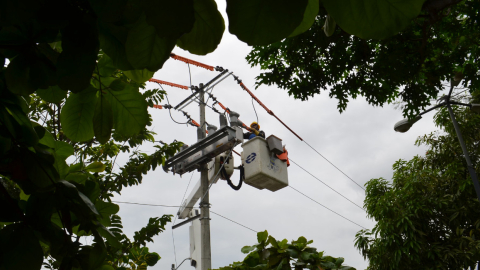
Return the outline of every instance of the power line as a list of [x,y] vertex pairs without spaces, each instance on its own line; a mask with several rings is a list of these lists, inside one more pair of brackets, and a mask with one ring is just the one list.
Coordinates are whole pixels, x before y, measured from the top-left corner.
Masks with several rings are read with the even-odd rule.
[[333,191],[347,200],[356,206],[364,211],[363,207],[360,206],[343,195],[339,192],[334,189],[324,182],[311,173],[295,162],[289,157],[289,161],[290,161],[296,165],[309,174],[317,180],[326,186]]
[[362,189],[365,190],[365,188],[363,187],[355,181],[340,169],[336,166],[330,161],[325,157],[309,144],[305,141],[303,142],[306,144],[319,155],[334,167],[349,179],[358,186]]
[[257,233],[259,232],[248,227],[237,222],[223,216],[215,212],[210,210],[210,212],[221,217],[234,223],[241,226],[254,232],[258,232]]
[[327,207],[315,200],[305,194],[294,188],[290,185],[289,186],[289,187],[306,197],[316,203],[330,211],[337,215],[354,224],[364,229],[366,229],[366,228],[351,220],[342,215]]
[[[146,206],[165,207],[181,207],[179,206],[161,205],[153,204],[149,204],[139,203],[127,202],[113,201],[111,202],[120,203],[129,204]],[[224,216],[212,211],[210,211],[210,212],[223,218],[237,224],[254,232],[259,232],[257,231],[252,229],[240,223],[230,219]]]

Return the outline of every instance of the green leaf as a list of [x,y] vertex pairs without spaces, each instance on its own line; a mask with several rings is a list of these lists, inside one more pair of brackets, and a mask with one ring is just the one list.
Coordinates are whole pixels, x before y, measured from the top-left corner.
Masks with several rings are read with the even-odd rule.
[[98,71],[101,77],[107,77],[111,75],[117,69],[113,62],[113,61],[107,54],[103,54],[101,58],[99,59],[98,64]]
[[332,16],[328,14],[323,27],[325,35],[328,37],[332,36],[334,34],[336,26],[336,23]]
[[94,133],[96,138],[101,144],[105,144],[110,139],[113,126],[113,114],[112,109],[110,104],[102,93],[97,103],[95,109],[93,121],[93,125]]
[[37,85],[31,80],[30,67],[30,60],[27,55],[21,54],[10,61],[8,65],[5,73],[5,77],[8,88],[11,92],[20,95],[26,96],[33,93],[37,89]]
[[250,45],[267,45],[271,43],[279,41],[289,36],[302,22],[308,2],[308,0],[298,0],[294,1],[288,0],[227,0],[227,14],[229,18],[229,31],[243,41]]
[[145,255],[145,262],[146,262],[148,266],[154,266],[161,258],[159,254],[155,252],[153,252]]
[[67,91],[65,91],[61,89],[57,86],[56,85],[50,87],[46,89],[38,89],[36,92],[42,99],[48,102],[58,104],[62,102],[67,96]]
[[127,57],[125,45],[127,39],[128,33],[128,28],[124,26],[119,26],[111,23],[99,22],[99,36],[101,49],[112,59],[114,66],[124,71],[134,69],[128,60]]
[[57,188],[62,191],[64,196],[66,196],[73,205],[71,206],[69,210],[75,213],[76,216],[80,219],[89,220],[94,221],[99,214],[94,205],[89,198],[77,189],[72,183],[62,180],[57,183]]
[[266,230],[262,232],[258,232],[257,235],[258,244],[259,243],[261,243],[267,240],[268,236],[268,231]]
[[62,109],[60,118],[63,129],[66,136],[73,141],[79,142],[80,141],[85,141],[93,138],[94,134],[93,125],[93,119],[96,102],[97,102],[96,89],[91,86],[76,94],[71,94],[67,99],[65,104]]
[[140,2],[145,13],[146,17],[146,22],[154,27],[157,31],[158,36],[163,38],[176,39],[182,35],[191,31],[195,21],[193,4],[193,0],[178,0],[174,1],[168,0],[141,0]]
[[123,246],[115,236],[114,234],[109,231],[106,227],[101,224],[98,224],[97,230],[100,235],[106,239],[109,244],[118,249],[119,249]]
[[165,61],[169,59],[170,54],[176,43],[176,39],[164,38],[160,38],[156,33],[155,28],[147,23],[143,15],[129,32],[126,43],[126,50],[128,61],[132,64],[135,69],[144,69],[146,68],[151,71],[156,71],[162,67]]
[[288,37],[292,37],[302,33],[308,30],[313,24],[318,13],[319,9],[319,0],[308,0],[308,4],[304,14],[303,19],[301,23]]
[[177,42],[177,46],[194,54],[201,55],[205,55],[212,52],[216,49],[222,38],[225,28],[225,23],[223,18],[217,8],[217,6],[214,0],[194,0],[193,4],[195,12],[195,23],[192,30],[188,33],[181,36]]
[[96,22],[86,18],[78,20],[72,20],[68,26],[61,30],[62,38],[62,51],[57,60],[57,70],[58,86],[64,90],[70,90],[75,93],[82,91],[90,85],[90,81],[95,67],[99,48],[98,32]]
[[241,250],[242,253],[247,254],[256,249],[256,246],[244,246]]
[[101,216],[105,218],[117,213],[120,209],[118,205],[110,202],[108,202],[100,201],[100,200],[95,203],[96,210],[97,209]]
[[412,19],[416,18],[420,13],[423,4],[426,0],[412,0],[394,1],[372,0],[322,0],[322,3],[328,12],[334,19],[337,24],[345,31],[350,34],[366,39],[383,39],[392,36],[405,28],[410,24]]
[[148,121],[147,103],[141,93],[135,88],[130,85],[127,85],[124,90],[118,91],[112,91],[108,90],[108,92],[105,96],[111,105],[114,119],[114,127],[117,132],[125,136],[130,136],[138,133],[145,128]]
[[343,257],[339,257],[339,259],[338,257],[335,263],[336,267],[339,268],[344,261],[344,258]]
[[141,70],[136,70],[124,71],[123,73],[129,78],[134,81],[138,83],[144,83],[153,77],[153,76],[155,72],[150,71],[147,69],[143,69]]
[[69,144],[65,142],[59,141],[55,141],[54,153],[55,161],[54,166],[57,170],[59,174],[61,179],[64,179],[68,172],[68,165],[67,165],[65,160],[70,156],[74,154],[74,147]]
[[0,230],[0,243],[2,243],[0,250],[1,257],[0,266],[1,269],[37,270],[40,269],[43,261],[43,252],[38,239],[32,229],[21,223],[8,225]]
[[88,259],[88,269],[96,269],[101,266],[104,262],[107,255],[107,252],[103,239],[99,241],[96,239],[98,242],[93,245],[93,247],[90,252]]
[[85,168],[86,171],[93,172],[103,172],[105,170],[106,166],[106,165],[101,162],[97,161],[90,164]]

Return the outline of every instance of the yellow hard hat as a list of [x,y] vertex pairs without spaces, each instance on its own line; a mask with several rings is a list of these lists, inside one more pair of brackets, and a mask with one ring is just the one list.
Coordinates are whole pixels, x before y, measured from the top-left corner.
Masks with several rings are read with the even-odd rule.
[[256,122],[255,121],[251,123],[250,128],[254,128],[252,127],[255,123],[258,127],[258,129],[260,129],[260,125]]

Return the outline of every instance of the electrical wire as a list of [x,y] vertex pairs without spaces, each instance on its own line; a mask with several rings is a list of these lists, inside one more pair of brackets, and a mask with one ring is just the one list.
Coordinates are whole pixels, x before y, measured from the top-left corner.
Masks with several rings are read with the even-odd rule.
[[254,232],[258,232],[257,233],[259,232],[248,227],[237,222],[223,216],[215,212],[210,210],[210,212],[221,217],[234,223],[241,226]]
[[301,166],[295,162],[289,157],[289,161],[293,163],[309,174],[317,180],[339,195],[353,204],[362,210],[365,211],[363,208],[343,195],[339,192],[334,189],[311,173]]
[[366,229],[366,228],[351,220],[342,215],[327,207],[315,200],[303,193],[296,189],[290,185],[288,186],[302,195],[306,197],[316,203],[330,211],[337,215],[354,224],[364,229]]
[[359,184],[350,177],[340,169],[336,166],[329,160],[325,157],[319,152],[309,144],[305,141],[303,142],[307,145],[319,155],[334,167],[340,172],[359,187],[364,190],[367,190]]
[[[175,120],[172,116],[170,107],[168,110],[169,112],[170,117],[172,121],[178,124],[185,125],[183,124],[188,124],[189,121],[188,121],[184,123],[179,122]],[[171,108],[171,105],[168,98],[168,97],[167,93],[165,96],[167,100],[167,101]],[[163,91],[165,91],[161,85],[159,86],[161,87]]]
[[[153,204],[134,203],[130,202],[126,202],[112,201],[112,202],[129,204],[138,205],[148,206],[165,207],[181,207],[179,206],[159,205]],[[210,212],[225,219],[234,223],[250,230],[254,232],[259,232],[257,231],[252,229],[240,223],[226,217],[215,212],[210,210]]]
[[191,74],[190,65],[191,64],[187,63],[188,67],[189,75],[189,79],[190,83],[189,87],[193,86],[192,85],[192,78]]

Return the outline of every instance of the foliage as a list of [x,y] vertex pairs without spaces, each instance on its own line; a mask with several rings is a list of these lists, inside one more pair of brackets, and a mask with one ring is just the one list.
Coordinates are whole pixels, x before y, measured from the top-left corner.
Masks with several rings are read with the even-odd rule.
[[[50,95],[41,91],[26,97],[18,97],[3,87],[1,92],[0,135],[0,205],[0,241],[5,244],[0,251],[0,269],[38,269],[42,266],[51,269],[141,269],[155,264],[160,258],[158,254],[149,252],[145,245],[163,230],[172,217],[151,218],[147,226],[135,233],[134,241],[130,241],[122,231],[121,219],[116,214],[120,207],[110,201],[115,192],[120,194],[123,188],[141,183],[144,174],[164,163],[165,159],[175,154],[182,144],[178,142],[156,146],[155,153],[147,154],[133,149],[145,142],[154,142],[154,133],[146,129],[151,120],[148,114],[144,125],[134,134],[123,132],[119,125],[100,136],[76,143],[71,137],[82,136],[91,124],[77,132],[71,132],[70,128],[76,128],[86,121],[97,121],[102,116],[95,116],[94,98],[103,98],[95,93],[95,85],[108,95],[113,90],[118,102],[123,98],[120,93],[126,89],[139,96],[147,107],[162,100],[165,93],[157,89],[148,90],[142,94],[139,90],[144,85],[133,82],[121,72],[113,70],[106,76],[101,75],[103,65],[94,72],[89,91]],[[130,153],[130,157],[127,163],[114,170],[117,155]],[[66,116],[76,118],[72,123],[63,124]],[[88,236],[94,241],[89,245],[80,240]],[[99,54],[99,63],[103,63],[105,55]],[[135,107],[131,110],[135,116]]]
[[[181,142],[156,146],[156,152],[150,155],[132,149],[148,141],[154,142],[153,133],[146,128],[151,121],[148,109],[163,98],[164,93],[157,89],[144,91],[144,84],[165,62],[176,45],[193,53],[206,54],[215,50],[222,38],[225,26],[214,0],[182,0],[176,1],[154,0],[83,0],[73,1],[51,0],[0,1],[0,190],[0,269],[39,269],[46,257],[45,267],[56,269],[143,269],[157,261],[160,257],[143,246],[163,229],[169,217],[153,218],[145,229],[140,230],[133,243],[122,234],[117,205],[110,201],[114,193],[120,193],[125,187],[140,184],[144,175],[163,163],[179,149]],[[318,0],[285,1],[227,0],[227,12],[231,32],[241,40],[252,45],[266,44],[279,41],[289,36],[299,35],[311,27],[320,5]],[[394,34],[401,29],[384,29],[362,10],[341,17],[335,0],[321,1],[341,28],[345,25],[352,34],[377,37]],[[416,9],[403,16],[390,16],[384,23],[394,22],[401,26],[419,14]],[[116,158],[119,153],[131,153],[130,160],[115,171]],[[363,20],[363,16],[368,19],[370,29],[358,29],[348,26]],[[383,12],[405,6],[397,3],[381,7]],[[95,239],[91,245],[83,244],[80,239],[87,236]],[[415,7],[424,0],[416,1],[411,0],[405,5]],[[377,2],[373,0],[357,0],[367,6]]]
[[218,270],[236,270],[259,269],[263,270],[274,269],[293,269],[297,270],[302,269],[317,269],[326,270],[330,269],[355,270],[353,267],[343,265],[344,258],[336,258],[329,256],[324,256],[324,252],[318,252],[316,248],[308,246],[313,240],[308,241],[305,237],[301,236],[296,240],[292,240],[290,244],[286,239],[279,241],[269,235],[267,231],[257,233],[258,244],[251,246],[246,246],[242,248],[241,253],[248,254],[242,262],[235,262],[228,266],[219,268]]
[[[352,35],[346,26],[335,27],[335,22],[330,15],[327,21],[327,14],[333,15],[327,0],[321,8],[315,22],[308,32],[265,46],[254,46],[247,59],[252,66],[259,66],[263,71],[257,78],[256,86],[274,84],[285,90],[295,98],[305,100],[324,91],[328,91],[330,96],[338,100],[338,108],[340,112],[346,109],[349,99],[363,96],[371,105],[380,106],[400,98],[407,103],[404,111],[405,115],[413,116],[421,109],[430,104],[432,98],[436,98],[442,81],[449,81],[454,77],[463,79],[463,86],[469,86],[471,90],[480,89],[480,81],[478,76],[480,55],[479,45],[480,41],[480,16],[480,2],[471,0],[455,1],[431,1],[424,3],[420,16],[408,22],[403,30],[395,36],[380,40],[366,40]],[[357,1],[346,1],[334,1],[343,10],[353,10],[340,5],[347,2],[358,2],[358,6],[363,6]],[[359,26],[367,23],[385,25],[380,22],[351,22]],[[392,1],[380,1],[378,5],[390,5]],[[411,1],[395,1],[402,5],[406,5]],[[376,19],[381,20],[387,17],[374,15]],[[328,37],[323,33],[323,29],[327,33],[332,35]],[[348,16],[347,12],[341,16]]]
[[[357,233],[355,245],[370,262],[368,269],[464,269],[476,264],[480,259],[480,203],[477,198],[466,164],[463,154],[447,111],[443,108],[435,117],[436,125],[441,128],[441,132],[432,133],[419,138],[416,145],[427,145],[429,149],[424,156],[417,156],[408,161],[400,160],[393,165],[394,173],[392,183],[382,178],[370,180],[367,184],[365,206],[369,217],[374,219],[377,223],[372,231],[362,230]],[[471,158],[477,172],[479,171],[480,116],[462,108],[453,108],[458,121]]]

